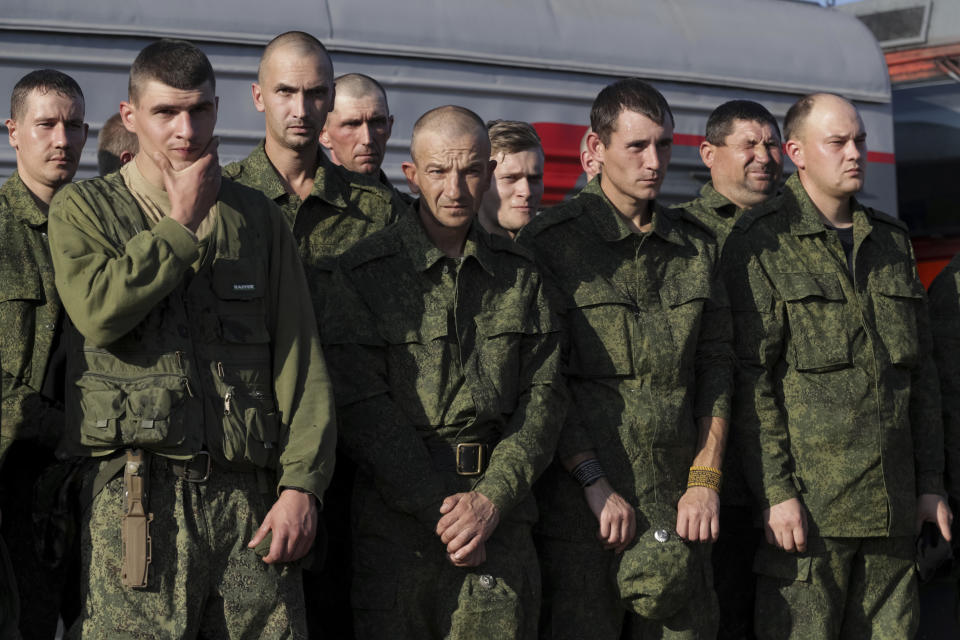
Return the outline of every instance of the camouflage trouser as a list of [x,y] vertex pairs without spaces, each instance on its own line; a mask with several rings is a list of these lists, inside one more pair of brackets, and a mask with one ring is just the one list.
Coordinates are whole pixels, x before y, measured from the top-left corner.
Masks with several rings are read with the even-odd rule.
[[691,595],[690,603],[668,619],[662,621],[648,620],[628,611],[619,604],[611,569],[614,553],[602,548],[599,542],[574,542],[539,536],[536,540],[543,578],[543,602],[541,612],[540,637],[546,640],[579,640],[587,637],[593,640],[619,640],[623,637],[639,640],[711,640],[716,637],[718,621],[717,601],[713,589],[708,545],[696,547],[700,556],[700,578],[697,591]]
[[719,625],[718,640],[750,640],[754,638],[753,620],[756,577],[752,570],[753,560],[760,542],[763,538],[762,530],[754,523],[753,512],[750,507],[722,504],[720,514],[721,529],[718,541],[714,544],[711,552],[714,586],[719,605]]
[[[69,637],[88,639],[189,639],[201,634],[204,640],[253,637],[267,639],[305,638],[302,586],[299,566],[268,566],[247,545],[274,500],[272,491],[263,492],[256,473],[236,473],[214,467],[207,483],[188,483],[171,474],[168,461],[156,455],[152,458],[148,506],[154,517],[150,527],[152,555],[147,589],[130,589],[121,584],[122,559],[121,520],[124,501],[123,477],[119,476],[106,485],[84,515],[81,527],[83,606],[81,618],[70,630]],[[85,480],[92,484],[97,466]]]
[[447,638],[451,640],[535,640],[539,597],[539,574],[529,524],[502,520],[494,534],[486,543],[486,563],[471,569],[456,568],[446,559],[445,548],[437,536],[412,517],[387,508],[374,492],[358,488],[354,505],[354,577],[352,591],[355,630],[358,640],[423,640]]
[[843,638],[905,640],[913,637],[917,627],[918,592],[914,564],[914,543],[910,537],[889,538],[816,538],[808,542],[808,551],[803,554],[789,554],[766,543],[762,543],[753,567],[758,574],[755,619],[757,637],[781,640],[786,638],[827,640]]

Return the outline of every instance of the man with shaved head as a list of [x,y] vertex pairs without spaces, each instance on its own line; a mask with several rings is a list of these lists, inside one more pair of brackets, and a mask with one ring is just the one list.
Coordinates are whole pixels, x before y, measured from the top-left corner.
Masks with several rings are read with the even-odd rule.
[[354,558],[353,602],[356,633],[359,639],[536,638],[539,597],[539,575],[530,530],[536,512],[529,486],[551,459],[565,409],[565,391],[559,379],[560,329],[544,294],[542,281],[530,255],[509,240],[483,231],[475,218],[494,166],[484,121],[463,107],[447,106],[428,111],[414,126],[410,160],[402,165],[408,181],[421,195],[410,213],[389,228],[357,243],[338,259],[336,300],[324,319],[346,453],[359,465],[354,497]]
[[761,509],[766,541],[757,554],[756,632],[759,638],[912,638],[917,626],[917,581],[914,566],[914,538],[927,521],[949,541],[951,514],[943,495],[943,443],[937,375],[933,362],[925,293],[918,276],[906,224],[859,203],[854,195],[863,188],[867,160],[866,131],[855,105],[834,94],[813,94],[800,99],[788,112],[785,121],[786,152],[799,171],[787,181],[783,195],[745,214],[728,237],[724,254],[725,275],[735,321],[736,349],[739,361],[735,418],[744,472]]
[[320,141],[329,151],[333,162],[357,173],[382,177],[381,167],[386,149],[386,143],[391,135],[394,118],[389,111],[386,93],[382,85],[371,77],[357,73],[341,75],[335,80],[336,94],[334,105],[321,132]]
[[[335,257],[364,237],[388,225],[397,211],[406,206],[395,192],[381,184],[375,176],[360,175],[330,162],[322,153],[319,140],[337,93],[332,62],[323,44],[308,33],[293,31],[279,35],[265,47],[252,88],[254,107],[265,115],[266,139],[242,161],[225,166],[224,175],[264,193],[280,206],[295,236],[310,286],[313,304],[318,318],[329,298],[329,284]],[[350,636],[349,591],[343,587],[349,583],[349,500],[352,466],[340,463],[324,502],[323,517],[329,540],[326,566],[304,572],[304,583],[308,601],[308,619],[311,636]]]

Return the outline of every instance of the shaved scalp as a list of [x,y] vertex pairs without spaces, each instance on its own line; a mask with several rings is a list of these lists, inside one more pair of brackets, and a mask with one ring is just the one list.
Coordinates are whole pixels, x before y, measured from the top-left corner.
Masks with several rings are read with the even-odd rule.
[[350,73],[339,76],[335,80],[336,95],[345,97],[356,98],[360,98],[373,95],[379,95],[382,99],[387,112],[389,112],[386,90],[378,81],[371,77],[363,74],[355,73]]
[[271,56],[280,49],[290,48],[292,52],[300,56],[315,56],[323,60],[332,67],[332,62],[324,45],[315,37],[305,32],[299,31],[289,31],[275,37],[265,47],[258,66],[258,83],[262,84],[264,67]]
[[818,103],[825,98],[839,100],[849,105],[857,112],[856,106],[850,101],[842,96],[831,93],[820,92],[806,95],[802,97],[790,107],[785,117],[784,124],[784,135],[785,141],[800,139],[802,129],[808,117]]
[[453,105],[446,105],[431,110],[422,115],[415,123],[412,134],[410,152],[415,164],[417,160],[416,152],[418,137],[426,133],[440,134],[451,137],[458,137],[466,135],[473,135],[481,144],[481,153],[489,157],[490,149],[490,142],[485,122],[476,113],[464,107]]

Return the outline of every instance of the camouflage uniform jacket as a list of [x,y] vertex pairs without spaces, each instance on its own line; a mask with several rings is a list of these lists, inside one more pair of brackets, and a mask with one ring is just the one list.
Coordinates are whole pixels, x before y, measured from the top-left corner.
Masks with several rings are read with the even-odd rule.
[[324,302],[329,299],[328,291],[336,257],[359,240],[385,227],[394,220],[397,212],[406,207],[393,190],[386,188],[375,179],[357,174],[330,162],[322,152],[318,152],[319,162],[311,193],[304,201],[296,194],[287,193],[284,183],[266,155],[263,140],[244,160],[230,164],[224,168],[223,175],[263,193],[280,207],[288,224],[293,231],[311,290],[311,295],[317,317],[322,317]]
[[743,216],[725,244],[724,269],[733,314],[739,367],[734,428],[739,430],[746,477],[762,508],[798,497],[809,511],[811,531],[830,537],[913,536],[917,494],[942,492],[943,446],[938,383],[932,357],[925,293],[917,274],[910,238],[904,223],[852,201],[854,245],[852,277],[838,236],[824,226],[820,215],[795,174],[788,180],[783,195]]
[[215,226],[203,241],[168,216],[154,224],[143,214],[119,173],[64,186],[51,203],[50,234],[58,290],[75,329],[68,334],[68,435],[91,455],[107,455],[122,447],[138,446],[171,458],[187,458],[206,448],[217,463],[238,471],[276,468],[280,486],[301,488],[321,498],[332,474],[335,439],[332,392],[316,332],[316,324],[293,239],[277,208],[258,192],[223,179],[215,208]]
[[403,205],[403,209],[404,211],[416,203],[416,198],[409,194],[401,191],[394,186],[390,181],[383,170],[381,169],[378,176],[378,180],[382,185],[393,192],[395,198],[399,200]]
[[14,173],[0,189],[0,354],[2,362],[2,429],[0,433],[0,465],[7,449],[13,441],[23,439],[39,440],[51,447],[55,446],[63,430],[63,411],[58,402],[43,395],[42,388],[62,308],[55,286],[47,234],[47,215],[42,212],[18,175]]
[[712,230],[721,249],[724,242],[743,210],[717,191],[713,186],[712,181],[708,181],[700,190],[700,197],[688,202],[680,204],[675,206],[686,210]]
[[[496,504],[504,515],[523,500],[532,507],[530,485],[552,458],[566,406],[566,392],[559,377],[560,335],[556,319],[544,296],[541,278],[528,253],[507,240],[488,234],[474,221],[461,260],[447,257],[430,242],[415,210],[409,210],[394,225],[357,244],[339,259],[337,306],[326,322],[333,338],[326,348],[334,377],[343,444],[362,472],[372,476],[383,500],[393,509],[418,517],[432,529],[437,524],[439,502],[454,492],[476,490]],[[472,479],[438,469],[429,451],[472,442],[494,444],[486,472]]]
[[945,451],[945,484],[948,493],[953,500],[960,503],[960,253],[951,261],[935,279],[929,289],[929,306],[934,348],[933,353],[940,380]]
[[[664,208],[654,203],[651,232],[634,234],[602,192],[598,176],[573,199],[539,214],[520,232],[517,242],[532,249],[541,268],[559,290],[569,343],[566,371],[572,402],[558,448],[560,459],[594,449],[614,489],[633,505],[659,503],[675,507],[685,488],[689,467],[697,451],[699,430],[695,418],[711,416],[728,418],[734,362],[731,350],[730,317],[719,275],[718,250],[711,231],[684,210]],[[596,521],[583,498],[582,489],[556,464],[537,492],[541,500],[541,532],[551,536],[595,541]]]

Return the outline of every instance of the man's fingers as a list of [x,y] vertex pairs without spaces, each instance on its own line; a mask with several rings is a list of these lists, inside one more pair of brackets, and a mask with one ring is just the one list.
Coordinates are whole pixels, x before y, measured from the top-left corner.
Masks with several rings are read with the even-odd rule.
[[701,516],[699,530],[699,542],[707,542],[712,541],[713,538],[711,528],[712,518]]
[[679,509],[676,524],[676,534],[682,539],[687,539],[688,531],[688,519],[684,509]]
[[263,540],[271,528],[269,515],[261,524],[248,544],[248,548],[253,549]]
[[[459,544],[454,548],[452,548],[452,544],[447,546],[448,554],[449,552],[456,561],[465,561],[478,547],[481,543],[478,535],[471,538],[465,536],[461,544]],[[456,540],[453,542],[457,542],[460,540]]]
[[718,515],[714,515],[710,520],[710,540],[715,543],[718,540],[720,531],[720,523]]

